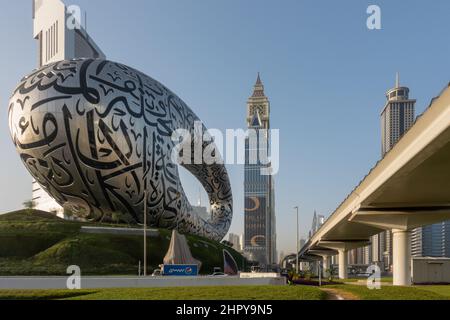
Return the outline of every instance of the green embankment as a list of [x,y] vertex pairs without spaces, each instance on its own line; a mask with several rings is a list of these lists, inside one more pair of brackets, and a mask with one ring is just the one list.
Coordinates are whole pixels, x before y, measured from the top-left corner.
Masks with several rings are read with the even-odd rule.
[[[99,234],[88,234],[79,232],[82,226],[91,224],[62,220],[49,213],[32,210],[23,210],[7,214],[0,215],[0,275],[65,275],[68,265],[79,265],[84,275],[135,275],[138,271],[138,265],[143,255],[143,243],[142,236]],[[226,248],[234,257],[238,265],[242,267],[245,262],[242,256],[234,250],[216,242],[194,236],[187,236],[188,242],[194,257],[203,263],[201,270],[202,275],[212,273],[214,267],[223,267],[223,260],[222,249]],[[171,231],[160,229],[158,237],[148,237],[148,260],[149,272],[161,264],[169,246]],[[112,225],[107,225],[95,224],[99,226],[115,227]]]

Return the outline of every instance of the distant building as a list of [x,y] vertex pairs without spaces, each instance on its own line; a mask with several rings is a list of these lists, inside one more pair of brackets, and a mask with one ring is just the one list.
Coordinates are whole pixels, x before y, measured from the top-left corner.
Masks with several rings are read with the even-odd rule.
[[300,239],[299,242],[299,248],[301,249],[305,246],[306,242],[306,240],[304,239]]
[[371,260],[371,250],[370,246],[365,246],[367,247],[361,247],[354,249],[348,251],[348,264],[351,265],[368,265],[372,263]]
[[232,233],[229,234],[229,239],[228,241],[233,245],[233,249],[237,250],[235,251],[241,252],[242,250],[240,243],[240,236]]
[[441,223],[426,226],[414,229],[412,233],[411,253],[413,257],[421,257],[450,258],[450,221],[446,221]]
[[206,221],[210,220],[211,216],[211,214],[209,213],[207,208],[202,206],[192,206],[194,212],[198,214],[202,219]]
[[260,155],[262,152],[268,154],[270,150],[270,104],[269,100],[265,95],[264,86],[258,73],[257,79],[252,96],[249,99],[247,105],[247,122],[248,128],[256,131],[258,143],[251,143],[250,137],[246,137],[245,148],[245,175],[244,187],[245,209],[244,227],[245,231],[245,253],[250,260],[259,262],[262,267],[279,263],[276,249],[276,227],[275,208],[274,177],[271,175],[262,175],[260,171],[270,169],[271,165],[261,163],[261,158],[256,159],[255,163],[250,163],[250,155]]
[[371,261],[370,246],[365,246],[367,247],[362,247],[352,250],[351,250],[353,254],[354,260],[354,262],[349,264],[366,265],[372,264],[371,263]]
[[[77,58],[106,58],[101,50],[90,37],[81,25],[81,21],[78,21],[79,28],[70,29],[66,23],[69,17],[66,7],[61,0],[32,0],[33,7],[32,11],[33,17],[33,36],[37,43],[38,49],[37,65],[38,67],[62,60]],[[36,209],[55,213],[59,216],[65,218],[64,213],[64,209],[51,197],[47,193],[35,180],[32,184],[32,199],[35,204]],[[75,16],[69,16],[72,20]]]
[[372,263],[372,255],[370,246],[367,246],[363,248],[363,264],[368,265]]
[[279,255],[279,265],[281,266],[283,261],[285,257],[285,255],[284,251],[281,251]]
[[318,215],[316,211],[314,211],[313,219],[311,229],[309,233],[309,238],[311,238],[320,228],[325,222],[325,217],[322,215]]

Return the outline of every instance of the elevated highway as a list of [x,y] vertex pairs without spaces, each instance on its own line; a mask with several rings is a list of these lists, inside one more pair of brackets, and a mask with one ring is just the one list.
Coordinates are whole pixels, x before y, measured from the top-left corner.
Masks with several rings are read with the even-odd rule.
[[329,264],[329,256],[339,254],[339,277],[343,279],[347,278],[347,251],[356,248],[368,245],[372,236],[386,230],[393,231],[393,269],[394,285],[411,285],[411,254],[410,250],[411,232],[414,228],[443,221],[450,220],[450,85],[438,97],[433,99],[430,105],[410,129],[384,158],[377,164],[339,206],[299,252],[300,259],[309,259],[313,256],[323,259],[324,264]]

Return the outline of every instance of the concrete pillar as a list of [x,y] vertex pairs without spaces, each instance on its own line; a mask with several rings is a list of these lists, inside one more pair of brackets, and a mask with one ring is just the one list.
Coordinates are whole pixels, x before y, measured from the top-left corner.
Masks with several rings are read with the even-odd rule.
[[392,231],[393,235],[393,285],[398,286],[410,286],[412,282],[411,279],[411,249],[410,245],[411,241],[411,231],[406,231],[393,229]]
[[316,277],[320,276],[319,275],[318,271],[319,269],[319,261],[314,261],[312,264],[312,274]]
[[324,255],[323,257],[322,255],[323,261],[323,271],[324,277],[327,277],[327,279],[330,275],[329,271],[331,267],[331,257],[326,255]]
[[346,279],[348,278],[347,263],[347,250],[339,250],[339,279]]

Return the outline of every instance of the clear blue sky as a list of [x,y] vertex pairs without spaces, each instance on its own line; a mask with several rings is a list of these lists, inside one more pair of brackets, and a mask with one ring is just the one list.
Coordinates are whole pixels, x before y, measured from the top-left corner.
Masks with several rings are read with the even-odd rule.
[[[295,247],[295,217],[293,207],[299,204],[301,208],[301,232],[304,237],[309,230],[314,209],[327,216],[331,213],[376,162],[380,156],[380,112],[385,102],[384,92],[395,84],[395,71],[400,71],[401,83],[410,87],[412,97],[418,99],[417,112],[421,114],[433,96],[437,95],[450,80],[450,4],[449,0],[417,1],[349,0],[345,1],[253,0],[78,0],[66,0],[66,4],[77,4],[88,12],[88,31],[110,59],[133,66],[165,84],[186,101],[209,128],[245,128],[246,103],[259,70],[272,106],[272,127],[281,129],[281,169],[276,179],[278,250],[293,251]],[[0,100],[3,110],[0,114],[0,149],[2,153],[2,165],[0,169],[0,213],[19,208],[23,201],[31,197],[31,180],[13,147],[7,127],[7,100],[15,84],[36,66],[36,50],[32,35],[31,0],[2,1],[0,13],[0,64]],[[243,167],[229,166],[235,202],[235,215],[231,232],[243,233]],[[369,4],[378,4],[382,11],[382,31],[369,31],[366,27],[366,9]],[[198,186],[185,177],[187,191],[194,203],[198,199]]]

